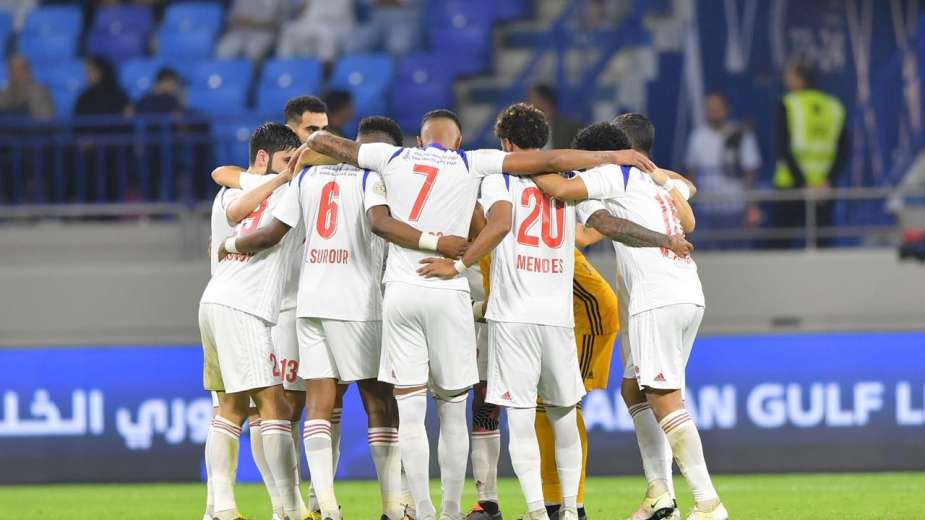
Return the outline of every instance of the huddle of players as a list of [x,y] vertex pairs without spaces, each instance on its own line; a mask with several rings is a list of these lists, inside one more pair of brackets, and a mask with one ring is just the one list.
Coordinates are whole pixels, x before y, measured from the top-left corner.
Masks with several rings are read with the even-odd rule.
[[[497,466],[497,415],[485,406],[504,406],[509,413],[511,459],[529,508],[525,518],[547,518],[535,425],[538,398],[554,431],[555,463],[561,485],[559,518],[576,519],[583,458],[576,408],[585,392],[576,347],[570,294],[573,290],[575,229],[580,221],[615,242],[623,298],[624,392],[636,425],[650,490],[634,518],[666,518],[677,514],[670,483],[672,451],[698,500],[691,518],[727,518],[706,473],[698,432],[682,408],[683,369],[703,310],[703,297],[681,221],[693,218],[686,200],[691,187],[629,148],[625,134],[610,123],[590,126],[575,141],[580,150],[540,151],[550,132],[541,112],[519,103],[501,113],[496,129],[504,150],[462,151],[460,125],[454,113],[442,109],[425,115],[416,148],[402,148],[399,126],[385,117],[363,119],[355,142],[320,131],[307,135],[306,145],[286,126],[267,123],[251,138],[249,170],[223,182],[245,189],[222,188],[213,209],[213,275],[200,304],[206,388],[217,392],[218,407],[206,445],[209,488],[206,517],[222,520],[240,517],[232,496],[238,435],[253,398],[252,445],[278,518],[312,518],[316,507],[324,520],[341,518],[332,483],[337,454],[338,383],[358,382],[369,419],[369,442],[380,483],[384,520],[437,518],[429,491],[429,445],[424,424],[428,389],[434,397],[440,422],[439,457],[443,495],[441,519],[462,519],[461,498],[469,449],[466,402],[469,387],[487,380],[484,402],[476,401],[474,437],[489,439],[472,458],[481,502],[469,518],[501,518],[478,472],[492,478]],[[302,405],[281,386],[304,379],[308,397],[304,439],[316,500],[307,508],[299,493],[297,425]],[[489,300],[473,307],[464,273],[492,251]],[[488,338],[478,355],[472,311],[484,310]],[[286,123],[308,134],[304,110]],[[585,169],[572,175],[520,176]],[[385,239],[389,251],[380,291]],[[402,498],[403,469],[411,499]],[[480,377],[477,357],[487,373]]]

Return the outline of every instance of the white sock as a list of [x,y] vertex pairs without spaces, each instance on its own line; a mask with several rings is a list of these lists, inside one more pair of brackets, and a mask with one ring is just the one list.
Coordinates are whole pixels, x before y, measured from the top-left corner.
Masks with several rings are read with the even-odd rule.
[[719,498],[708,473],[699,433],[688,412],[684,408],[673,412],[664,417],[659,423],[666,435],[677,463],[687,481],[697,503],[700,503]]
[[291,421],[291,429],[292,427],[291,435],[293,440],[295,463],[295,470],[294,477],[298,494],[298,504],[300,508],[300,518],[306,516],[310,511],[306,506],[301,493],[301,461],[303,448],[301,421]]
[[212,470],[213,513],[237,510],[234,494],[234,486],[236,475],[241,428],[225,418],[216,415],[212,420],[207,439],[205,454],[208,468]]
[[499,430],[474,430],[471,439],[471,449],[472,471],[476,484],[478,501],[489,501],[498,502],[497,483],[498,462],[500,457],[501,439]]
[[329,516],[339,510],[333,486],[333,464],[331,440],[331,422],[321,419],[310,419],[305,422],[303,438],[314,490],[323,516]]
[[426,518],[435,516],[435,509],[430,496],[429,483],[429,460],[430,454],[428,438],[425,423],[427,407],[427,395],[425,389],[413,393],[396,396],[399,413],[399,441],[402,464],[404,468],[408,485],[415,503],[418,518]]
[[466,412],[468,395],[464,393],[450,401],[435,399],[439,420],[438,461],[440,469],[442,488],[442,514],[461,514],[461,503],[466,474],[469,450],[469,436]]
[[283,500],[267,463],[264,452],[260,417],[249,418],[250,436],[250,442],[252,451],[252,455],[267,489],[268,495],[270,496],[271,504],[274,513],[284,513]]
[[536,408],[507,408],[510,438],[509,439],[509,449],[512,465],[521,487],[529,512],[541,510],[545,511],[540,466],[540,452],[536,434],[535,424]]
[[[402,504],[410,506],[413,508],[416,508],[416,504],[411,493],[404,467],[402,464],[401,475],[401,496]],[[399,451],[400,453],[400,446]]]
[[275,420],[261,419],[261,432],[265,457],[270,471],[282,500],[285,515],[296,517],[299,513],[299,493],[294,477],[294,466],[296,462],[294,458],[295,451],[292,445],[291,424],[290,420]]
[[629,407],[629,412],[632,418],[643,464],[644,473],[649,484],[661,480],[667,488],[672,498],[675,498],[672,474],[672,456],[671,447],[652,410],[648,403],[642,402]]
[[397,520],[401,517],[402,511],[401,503],[402,487],[400,450],[399,446],[398,429],[390,427],[373,427],[368,429],[368,443],[376,470],[379,483],[383,511],[389,518]]
[[569,407],[546,406],[547,416],[551,423],[554,431],[557,468],[563,496],[562,508],[577,508],[577,495],[580,479],[582,460],[582,451],[577,423],[576,410],[575,406]]
[[[205,517],[211,520],[213,511],[214,499],[212,480],[213,470],[210,464],[210,460],[208,456],[205,457],[207,477],[206,486],[207,484],[207,495]],[[205,452],[208,454],[210,447],[209,440],[212,435],[207,435],[205,446]],[[212,416],[217,415],[217,408]]]
[[331,421],[331,432],[332,448],[333,472],[336,477],[337,470],[340,456],[341,434],[341,426],[342,408],[335,408],[332,410]]

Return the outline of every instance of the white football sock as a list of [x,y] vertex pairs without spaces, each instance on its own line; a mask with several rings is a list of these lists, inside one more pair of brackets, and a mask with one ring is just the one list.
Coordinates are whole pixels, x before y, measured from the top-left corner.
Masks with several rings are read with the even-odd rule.
[[467,468],[469,448],[469,439],[468,424],[466,415],[467,399],[467,393],[447,400],[435,399],[440,429],[438,444],[438,460],[441,476],[443,501],[442,502],[442,513],[452,515],[461,513],[461,503]]
[[673,498],[675,498],[672,475],[672,452],[666,436],[660,427],[651,408],[648,403],[642,402],[628,408],[633,421],[644,470],[647,481],[650,485],[656,481],[662,481]]
[[489,501],[498,502],[497,483],[498,462],[500,457],[501,439],[500,430],[476,430],[472,431],[471,446],[472,471],[476,484],[478,501]]
[[290,420],[275,420],[261,419],[261,431],[264,452],[268,466],[282,500],[285,515],[296,518],[300,512],[300,498],[294,475],[296,462],[294,458],[295,451],[292,445],[291,424]]
[[301,468],[302,448],[303,446],[301,421],[294,421],[290,423],[292,428],[291,435],[293,439],[294,455],[295,459],[294,476],[297,492],[298,490],[298,502],[300,509],[300,518],[306,516],[310,511],[306,506],[301,493]]
[[557,466],[563,497],[562,508],[577,508],[577,494],[580,480],[582,461],[582,451],[577,422],[576,410],[575,406],[569,407],[546,406],[547,416],[553,426],[555,441],[555,447]]
[[368,443],[375,466],[380,487],[380,491],[383,512],[392,519],[400,519],[402,512],[401,502],[402,488],[400,450],[398,442],[398,429],[390,427],[373,427],[368,429]]
[[[207,484],[207,495],[205,517],[207,520],[211,520],[213,511],[214,499],[212,480],[213,470],[211,467],[210,460],[207,455],[205,458],[207,477],[206,486]],[[206,454],[208,454],[210,447],[209,440],[212,436],[207,434],[205,449]],[[217,413],[217,408],[214,414],[213,412],[213,418]]]
[[509,451],[513,468],[520,484],[529,512],[540,511],[545,511],[540,466],[540,452],[536,434],[535,422],[536,408],[507,408],[509,431]]
[[402,464],[404,468],[408,485],[415,503],[418,518],[424,519],[435,516],[435,509],[430,496],[429,483],[429,460],[430,454],[428,438],[425,423],[427,407],[427,392],[423,389],[416,392],[396,396],[399,413],[399,441]]
[[[401,498],[402,504],[410,506],[412,508],[416,508],[416,504],[411,493],[404,467],[402,465],[401,474]],[[399,454],[400,452],[400,446],[399,448]]]
[[234,486],[236,475],[241,428],[225,418],[216,415],[212,420],[207,439],[206,448],[206,455],[207,467],[212,469],[213,514],[221,512],[237,510],[234,494]]
[[276,485],[265,458],[261,430],[261,422],[259,417],[249,418],[250,436],[250,442],[253,458],[257,466],[267,490],[274,513],[284,513],[282,497]]
[[336,476],[340,456],[341,436],[341,426],[342,408],[335,408],[332,410],[331,421],[331,434],[332,446],[333,474]]
[[331,424],[328,420],[316,419],[310,419],[305,422],[303,438],[314,490],[323,516],[329,516],[339,510],[333,486],[333,464],[331,440]]
[[699,433],[688,412],[684,408],[668,414],[658,423],[665,433],[679,467],[686,479],[697,503],[701,503],[718,498],[707,469],[701,441]]

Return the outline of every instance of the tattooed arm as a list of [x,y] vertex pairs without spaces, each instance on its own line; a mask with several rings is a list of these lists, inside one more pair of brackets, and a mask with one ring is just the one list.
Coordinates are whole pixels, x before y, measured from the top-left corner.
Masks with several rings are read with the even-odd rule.
[[354,166],[358,166],[358,158],[360,145],[356,142],[351,140],[336,136],[326,131],[318,131],[311,135],[306,143],[308,147],[317,152],[327,156],[339,162],[349,164]]
[[605,210],[598,210],[587,220],[586,225],[595,229],[610,239],[624,244],[630,247],[658,247],[671,250],[680,256],[688,256],[693,249],[693,245],[686,241],[682,235],[675,235],[669,236],[649,229],[628,220],[614,217]]

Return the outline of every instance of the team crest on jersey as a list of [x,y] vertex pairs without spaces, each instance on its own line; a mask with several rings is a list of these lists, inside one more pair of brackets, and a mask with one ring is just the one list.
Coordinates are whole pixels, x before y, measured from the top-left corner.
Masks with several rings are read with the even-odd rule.
[[386,188],[383,182],[378,182],[374,185],[373,189],[377,194],[385,196],[386,194]]

